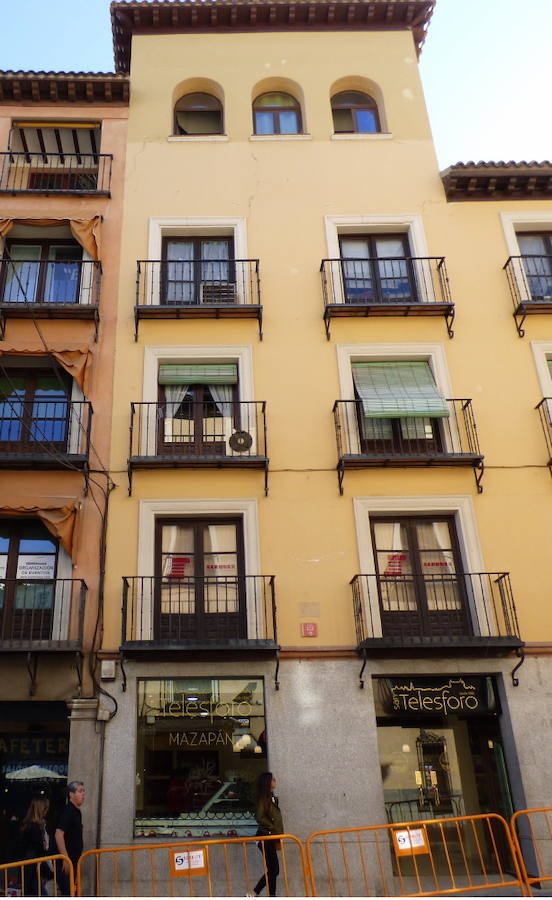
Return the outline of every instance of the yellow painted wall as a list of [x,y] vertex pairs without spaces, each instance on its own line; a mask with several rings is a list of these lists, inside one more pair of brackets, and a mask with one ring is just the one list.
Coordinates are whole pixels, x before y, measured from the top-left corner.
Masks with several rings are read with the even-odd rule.
[[[145,35],[133,37],[129,131],[115,373],[112,461],[120,487],[112,498],[109,538],[105,648],[119,646],[121,577],[137,572],[139,503],[140,499],[258,497],[262,574],[276,574],[280,642],[285,646],[352,646],[355,640],[349,579],[360,570],[352,497],[380,496],[471,495],[486,571],[511,571],[523,638],[530,641],[552,640],[552,619],[547,598],[552,585],[552,569],[547,564],[547,538],[552,520],[552,484],[546,465],[546,447],[534,407],[541,397],[529,341],[552,338],[552,317],[531,317],[524,340],[517,336],[503,267],[508,255],[499,212],[552,209],[545,201],[447,203],[437,168],[411,36],[408,32]],[[335,469],[337,456],[331,408],[340,395],[336,344],[381,342],[443,343],[455,397],[473,398],[480,443],[488,466],[482,496],[478,496],[471,469],[377,469],[345,473],[345,496],[339,497]],[[143,349],[145,345],[252,345],[255,400],[267,400],[271,492],[265,500],[261,472],[176,470],[136,473],[132,498],[126,497],[125,480],[130,402],[142,399]],[[324,337],[319,261],[328,255],[323,216],[420,214],[430,256],[445,256],[457,313],[454,339],[449,341],[442,318],[333,319],[331,341]],[[260,259],[265,340],[259,342],[255,320],[142,321],[138,343],[132,339],[136,260],[148,258],[148,217],[247,217],[247,256]],[[362,78],[378,87],[384,99],[384,118],[391,137],[371,136],[358,140],[333,140],[329,98],[332,87],[359,86]],[[190,90],[205,89],[209,78],[224,101],[227,141],[167,140],[172,128],[172,104],[183,84]],[[251,141],[251,99],[258,91],[296,87],[310,139]],[[300,638],[300,620],[319,621],[317,640]],[[300,615],[304,602],[320,603],[320,619]]]

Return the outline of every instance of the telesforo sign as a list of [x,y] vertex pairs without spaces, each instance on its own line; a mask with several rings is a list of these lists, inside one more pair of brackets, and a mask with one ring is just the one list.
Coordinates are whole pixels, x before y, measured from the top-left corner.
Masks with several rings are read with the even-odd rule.
[[451,678],[392,678],[386,679],[390,694],[392,713],[427,714],[482,714],[496,712],[496,704],[491,678],[484,676],[460,676]]

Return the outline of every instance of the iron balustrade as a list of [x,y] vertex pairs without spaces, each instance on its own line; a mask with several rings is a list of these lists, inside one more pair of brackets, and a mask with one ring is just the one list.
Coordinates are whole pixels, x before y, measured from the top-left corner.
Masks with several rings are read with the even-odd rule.
[[449,337],[453,336],[454,305],[452,301],[444,257],[370,257],[365,258],[343,258],[323,259],[320,266],[327,337],[329,338],[329,319],[336,316],[381,315],[445,315]]
[[526,316],[530,314],[552,312],[552,255],[535,255],[525,254],[518,256],[510,256],[504,266],[514,307],[514,317],[519,336],[523,337],[525,333],[523,326]]
[[247,645],[252,642],[267,642],[272,646],[277,644],[275,577],[262,575],[205,576],[175,577],[167,576],[136,576],[123,578],[122,630],[122,645],[134,644],[154,647],[161,644],[191,646],[219,644]]
[[552,397],[547,397],[542,399],[536,407],[539,415],[545,438],[549,460],[548,464],[552,471]]
[[456,573],[448,571],[440,574],[358,574],[351,581],[355,626],[358,647],[368,642],[388,640],[399,645],[413,646],[417,643],[428,643],[441,645],[495,643],[522,645],[509,573]]
[[110,195],[110,188],[113,156],[109,154],[30,152],[17,152],[9,151],[1,153],[0,192],[9,193],[56,194],[97,194]]
[[238,305],[255,306],[260,304],[259,259],[214,259],[212,260],[138,260],[137,265],[137,288],[136,303],[138,307],[149,306],[221,306],[225,307]]
[[60,578],[0,579],[0,649],[32,649],[39,645],[41,649],[82,649],[84,616],[87,585],[82,579]]
[[131,403],[130,446],[130,459],[137,461],[142,458],[187,462],[206,460],[237,462],[265,458],[267,451],[265,401],[209,401],[199,402],[183,400]]
[[10,259],[0,260],[0,304],[16,309],[32,305],[33,309],[41,305],[73,307],[98,307],[100,292],[102,271],[100,262],[96,260],[74,260],[62,261]]
[[31,401],[22,401],[15,395],[0,399],[0,463],[20,466],[32,463],[41,463],[53,468],[60,467],[67,461],[83,462],[89,457],[91,423],[93,410],[90,401],[74,401],[67,399],[43,399],[38,397]]

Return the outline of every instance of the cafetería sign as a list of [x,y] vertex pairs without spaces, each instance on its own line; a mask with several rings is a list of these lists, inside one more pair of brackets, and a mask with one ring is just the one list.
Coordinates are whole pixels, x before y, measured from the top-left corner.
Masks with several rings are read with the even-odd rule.
[[410,678],[385,678],[390,696],[390,704],[392,713],[401,713],[435,715],[459,714],[466,715],[493,713],[497,711],[492,679],[487,676],[458,676],[447,678],[440,677]]

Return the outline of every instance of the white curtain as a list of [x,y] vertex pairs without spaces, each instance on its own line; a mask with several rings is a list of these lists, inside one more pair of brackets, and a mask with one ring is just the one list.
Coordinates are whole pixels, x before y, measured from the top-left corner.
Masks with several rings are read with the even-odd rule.
[[223,417],[230,417],[232,412],[231,407],[233,392],[233,386],[230,384],[209,384],[207,386],[219,411]]
[[166,418],[174,418],[187,392],[189,386],[185,384],[178,384],[174,385],[164,385],[166,408]]
[[201,246],[202,266],[201,281],[226,282],[229,280],[229,274],[228,263],[223,260],[228,259],[228,251],[229,249],[227,241],[203,241]]

